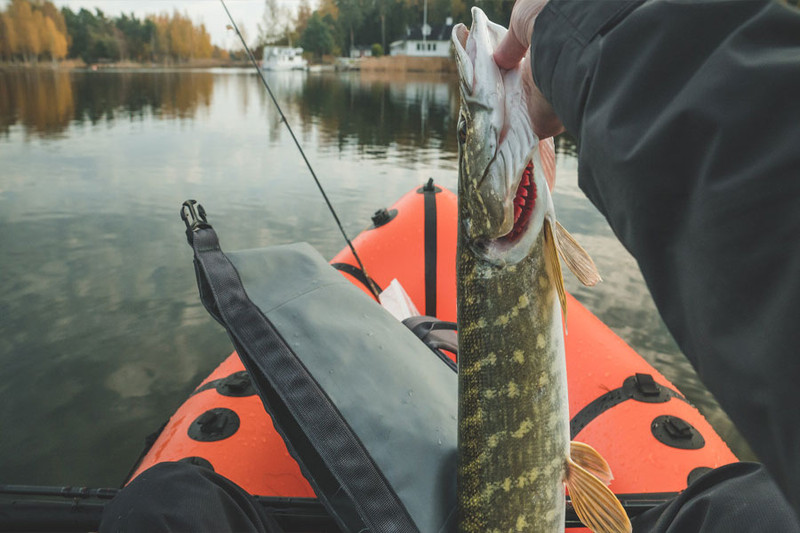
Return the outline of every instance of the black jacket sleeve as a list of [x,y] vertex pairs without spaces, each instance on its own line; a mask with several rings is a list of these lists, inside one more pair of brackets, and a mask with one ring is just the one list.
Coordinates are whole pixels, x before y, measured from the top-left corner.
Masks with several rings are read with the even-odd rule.
[[579,144],[579,184],[606,218],[620,240],[636,259],[665,323],[703,380],[758,455],[800,515],[800,255],[800,11],[782,1],[707,1],[593,2],[552,0],[537,19],[532,42],[533,78]]

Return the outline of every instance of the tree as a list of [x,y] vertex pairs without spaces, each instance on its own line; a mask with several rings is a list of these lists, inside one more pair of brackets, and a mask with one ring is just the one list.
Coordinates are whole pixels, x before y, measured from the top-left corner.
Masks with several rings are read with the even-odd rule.
[[289,42],[294,41],[300,43],[302,35],[307,27],[308,21],[314,12],[311,8],[307,0],[300,0],[297,12],[293,22],[293,28],[289,27],[288,38]]
[[280,5],[277,0],[265,0],[265,8],[261,23],[257,25],[258,32],[257,41],[257,47],[261,47],[269,44],[276,44],[283,40],[288,40],[287,36],[291,28],[291,18],[288,10]]
[[57,29],[56,24],[51,18],[45,16],[43,30],[41,33],[41,39],[43,44],[44,52],[47,52],[52,60],[56,60],[63,59],[67,54],[67,37]]
[[26,0],[12,0],[8,8],[9,15],[15,27],[18,40],[18,51],[24,58],[28,62],[36,61],[41,49],[40,37],[40,33],[37,26],[37,22],[43,22],[40,12],[38,21],[34,16],[34,12],[30,3]]
[[152,15],[141,20],[132,15],[123,14],[115,18],[109,18],[98,8],[93,12],[82,8],[76,13],[66,6],[59,11],[50,0],[6,0],[6,10],[0,9],[0,59],[10,61],[22,60],[30,63],[42,59],[58,60],[65,57],[80,58],[87,63],[125,59],[143,61],[162,60],[185,61],[194,58],[228,58],[228,53],[212,45],[210,36],[204,25],[195,26],[188,15],[179,13]]
[[300,44],[304,50],[310,51],[318,58],[325,54],[331,53],[334,46],[334,41],[332,32],[330,28],[316,11],[310,17],[307,22],[306,27],[300,38]]
[[94,14],[83,8],[76,14],[66,7],[62,11],[71,42],[68,51],[68,57],[80,57],[85,63],[93,63],[99,60],[118,60],[121,53],[128,48],[123,33],[117,29],[112,20],[108,19],[100,9],[96,9]]
[[6,60],[13,60],[19,52],[19,49],[15,26],[11,17],[7,13],[2,13],[0,16],[0,57]]
[[193,48],[192,37],[193,39],[192,25],[191,21],[187,15],[183,16],[176,10],[173,15],[168,24],[168,38],[170,45],[171,56],[176,60],[186,60],[192,57]]
[[122,55],[140,61],[144,61],[152,58],[152,43],[155,33],[155,25],[152,20],[148,19],[142,20],[137,19],[132,13],[130,16],[123,14],[115,20],[114,25],[121,34],[125,42],[125,49],[126,53]]
[[360,28],[361,24],[364,19],[365,13],[365,6],[363,0],[335,0],[339,11],[339,16],[338,20],[342,28],[349,33],[349,43],[348,52],[350,52],[354,46],[354,40],[355,30]]
[[205,25],[201,24],[200,26],[193,28],[193,33],[192,44],[193,48],[192,53],[192,57],[206,59],[212,57],[213,49],[211,42],[210,36],[207,31]]

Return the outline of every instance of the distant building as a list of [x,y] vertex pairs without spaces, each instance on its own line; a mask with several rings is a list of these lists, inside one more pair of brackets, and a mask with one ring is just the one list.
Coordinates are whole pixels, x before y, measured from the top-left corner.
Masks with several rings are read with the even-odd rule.
[[430,34],[423,39],[422,26],[411,28],[407,27],[406,32],[406,36],[404,39],[395,41],[390,44],[390,55],[395,56],[403,55],[421,57],[445,57],[449,56],[451,43],[450,38],[453,26],[453,18],[449,16],[444,24],[431,26]]
[[356,59],[363,57],[372,57],[372,51],[371,46],[358,45],[360,46],[355,46],[351,47],[350,52],[350,58]]

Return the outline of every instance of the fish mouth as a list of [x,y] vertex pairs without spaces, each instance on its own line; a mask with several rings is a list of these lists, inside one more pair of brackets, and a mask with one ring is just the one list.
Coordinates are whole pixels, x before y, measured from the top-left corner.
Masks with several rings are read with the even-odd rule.
[[532,214],[536,204],[537,190],[533,175],[533,161],[529,160],[523,171],[513,200],[514,222],[510,231],[506,234],[493,240],[499,245],[514,245],[521,239],[530,224]]
[[541,163],[534,153],[533,158],[528,161],[516,182],[516,190],[508,212],[509,218],[513,211],[513,224],[505,234],[490,238],[475,241],[472,248],[477,255],[487,262],[500,266],[516,264],[529,255],[546,217],[546,213],[550,211],[550,200],[544,179],[538,179],[535,172],[536,165]]

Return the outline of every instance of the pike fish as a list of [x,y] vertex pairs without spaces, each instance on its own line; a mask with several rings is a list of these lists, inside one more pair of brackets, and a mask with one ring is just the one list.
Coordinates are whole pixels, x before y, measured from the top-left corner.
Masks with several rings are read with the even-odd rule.
[[544,532],[564,531],[566,485],[580,520],[595,531],[611,532],[630,531],[630,522],[618,500],[606,486],[612,476],[607,463],[588,445],[570,442],[562,313],[566,302],[558,253],[586,285],[600,280],[591,259],[557,222],[545,175],[555,173],[555,153],[552,139],[538,141],[526,112],[522,67],[500,72],[491,56],[506,29],[490,22],[480,9],[472,8],[472,29],[457,24],[452,36],[459,71],[461,108],[458,124],[459,162],[459,219],[457,268],[459,353],[458,480],[459,532],[529,531]]

